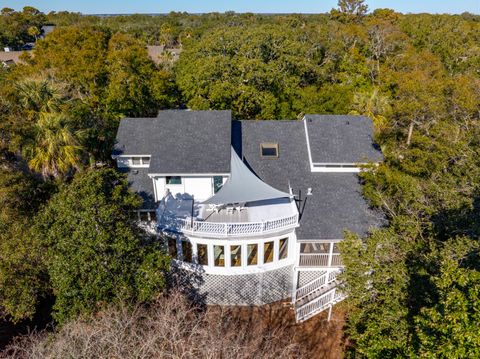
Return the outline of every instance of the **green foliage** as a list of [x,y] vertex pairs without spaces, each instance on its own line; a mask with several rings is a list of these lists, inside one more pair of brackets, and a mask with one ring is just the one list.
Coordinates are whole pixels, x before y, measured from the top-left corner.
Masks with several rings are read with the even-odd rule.
[[[480,17],[470,14],[455,15],[401,14],[389,9],[378,9],[367,15],[365,1],[342,0],[330,14],[306,15],[202,14],[173,13],[163,16],[142,15],[99,17],[63,12],[44,15],[29,7],[20,12],[5,8],[0,14],[0,43],[18,46],[37,37],[39,26],[47,21],[58,26],[54,32],[36,43],[35,56],[26,56],[26,64],[10,69],[0,69],[0,153],[2,161],[10,164],[0,168],[1,241],[0,246],[0,309],[17,320],[31,316],[39,299],[52,291],[57,298],[55,310],[60,321],[122,299],[149,301],[162,286],[166,258],[137,230],[129,214],[138,201],[125,191],[126,182],[109,170],[77,172],[74,179],[48,204],[50,175],[42,185],[29,174],[26,163],[38,157],[36,172],[74,174],[73,168],[87,169],[87,154],[91,163],[108,162],[119,119],[125,116],[154,116],[158,109],[183,106],[195,109],[232,109],[236,119],[300,119],[305,113],[362,114],[374,119],[376,139],[386,157],[384,163],[361,174],[365,195],[373,206],[382,210],[389,224],[363,239],[348,234],[342,246],[345,286],[350,302],[346,329],[350,345],[347,355],[362,357],[478,357],[478,266],[480,149],[480,74]],[[148,57],[144,44],[182,48],[180,60],[174,64],[166,52],[164,64],[155,65]],[[47,203],[35,222],[33,234],[26,230],[39,203]],[[27,148],[51,148],[56,149],[49,154]],[[66,182],[71,176],[62,175],[55,181]],[[45,125],[45,118],[60,119]]]
[[417,333],[419,340],[419,354],[424,357],[442,357],[463,358],[480,356],[480,333],[477,326],[480,321],[480,249],[478,241],[472,241],[467,238],[457,238],[448,241],[439,249],[432,253],[432,261],[439,266],[438,271],[431,279],[434,288],[438,299],[433,306],[422,309],[419,315],[415,318]]
[[338,9],[332,9],[331,14],[330,12],[331,17],[339,21],[344,22],[358,21],[365,16],[368,10],[368,7],[364,0],[338,0]]
[[41,26],[46,23],[46,16],[33,7],[27,6],[20,12],[6,7],[1,10],[0,15],[0,48],[7,47],[7,46],[17,48],[26,43],[35,41],[40,33]]
[[[44,263],[44,249],[39,241],[32,234],[30,230],[31,223],[29,218],[35,214],[41,203],[45,202],[51,190],[37,180],[12,167],[4,165],[0,170],[0,317],[7,317],[15,322],[27,318],[31,318],[35,312],[37,303],[48,291],[49,286]],[[5,160],[3,164],[9,163]]]
[[48,258],[47,263],[52,289],[56,299],[54,307],[56,320],[63,322],[82,313],[91,313],[113,302],[129,300],[143,301],[153,299],[164,286],[163,272],[168,268],[169,259],[161,250],[158,243],[151,239],[138,228],[133,218],[133,210],[139,205],[140,199],[128,190],[128,182],[113,169],[90,170],[76,176],[71,184],[62,188],[58,194],[54,196],[40,215],[36,219],[35,232],[48,250]]
[[0,318],[8,318],[15,322],[32,317],[36,311],[37,305],[40,298],[44,297],[48,291],[48,277],[46,273],[44,250],[40,242],[29,230],[30,222],[16,218],[16,222],[9,223],[5,222],[3,218],[0,218]]
[[357,353],[369,358],[407,357],[411,346],[411,339],[409,334],[407,301],[408,297],[408,270],[406,260],[406,243],[400,240],[393,230],[376,230],[364,244],[356,235],[348,234],[340,244],[341,253],[346,269],[342,276],[345,281],[345,290],[349,295],[348,301],[353,307],[348,316],[348,333],[354,342],[357,349]]
[[106,110],[118,116],[129,116],[156,115],[156,109],[170,105],[169,101],[162,92],[170,91],[169,85],[161,81],[165,77],[165,72],[160,70],[157,71],[154,64],[150,58],[148,58],[146,49],[139,41],[127,35],[119,34],[114,34],[109,41],[109,47],[106,62],[108,69],[108,85],[106,89],[106,95],[105,102]]
[[177,82],[184,95],[189,107],[196,109],[231,109],[236,117],[247,119],[272,119],[295,118],[306,109],[316,110],[321,108],[329,112],[341,111],[347,107],[343,96],[353,83],[350,75],[357,70],[337,61],[338,65],[345,74],[337,80],[346,84],[338,87],[340,94],[335,94],[329,90],[322,90],[321,85],[324,83],[327,69],[322,63],[328,62],[330,57],[318,43],[318,35],[306,29],[285,28],[282,32],[277,26],[261,25],[254,27],[239,26],[235,31],[223,27],[206,34],[198,41],[189,42],[176,68]]
[[81,131],[74,132],[69,125],[69,120],[60,114],[42,113],[35,126],[36,134],[35,139],[31,146],[27,147],[26,152],[29,152],[29,164],[32,169],[41,173],[46,179],[50,176],[57,177],[67,174],[73,169],[79,169],[81,165],[81,158],[83,149],[79,143],[82,135]]

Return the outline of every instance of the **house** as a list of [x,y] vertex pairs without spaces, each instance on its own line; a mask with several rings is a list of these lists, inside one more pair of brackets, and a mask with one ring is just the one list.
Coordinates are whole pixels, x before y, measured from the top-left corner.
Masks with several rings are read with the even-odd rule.
[[371,119],[360,116],[307,115],[300,121],[250,121],[232,120],[230,111],[203,111],[169,110],[160,111],[157,118],[128,118],[121,120],[113,153],[120,171],[125,172],[131,186],[144,200],[139,216],[141,220],[154,222],[154,230],[165,242],[176,268],[197,277],[196,287],[209,304],[232,305],[260,305],[290,298],[296,311],[297,321],[303,321],[345,298],[337,287],[336,276],[342,269],[338,246],[346,229],[364,235],[372,228],[381,225],[382,217],[370,209],[362,196],[358,175],[363,164],[381,161],[383,157],[372,139],[373,128]]
[[0,64],[4,67],[10,67],[17,64],[21,63],[20,55],[24,52],[22,51],[9,51],[5,52],[0,52]]
[[41,33],[39,37],[40,38],[44,38],[49,34],[55,30],[55,25],[43,25],[41,28]]
[[148,45],[147,48],[148,55],[152,61],[158,64],[166,62],[174,62],[178,60],[182,51],[181,47],[174,48],[170,48],[166,49],[163,45]]
[[0,60],[0,64],[1,62],[2,67],[7,68],[14,66],[15,66],[15,62],[13,60],[9,59],[10,60]]

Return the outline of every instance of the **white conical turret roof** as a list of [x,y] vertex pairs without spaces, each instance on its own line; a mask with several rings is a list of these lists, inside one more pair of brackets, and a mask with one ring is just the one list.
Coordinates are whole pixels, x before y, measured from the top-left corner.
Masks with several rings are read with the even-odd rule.
[[238,156],[233,148],[231,148],[231,170],[230,177],[219,191],[213,196],[202,203],[207,204],[224,204],[243,203],[282,198],[293,196],[291,194],[277,190],[264,182],[253,173],[249,169]]

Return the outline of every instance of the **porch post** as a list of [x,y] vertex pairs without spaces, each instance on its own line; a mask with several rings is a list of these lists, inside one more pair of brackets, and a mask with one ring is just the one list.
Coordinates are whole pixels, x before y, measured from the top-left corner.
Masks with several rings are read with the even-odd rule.
[[331,267],[332,264],[333,250],[334,245],[333,242],[330,242],[328,261],[328,267]]

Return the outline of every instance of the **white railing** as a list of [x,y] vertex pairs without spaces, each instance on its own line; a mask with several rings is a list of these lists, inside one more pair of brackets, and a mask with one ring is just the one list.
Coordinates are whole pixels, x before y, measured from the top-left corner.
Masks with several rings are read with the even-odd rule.
[[332,283],[336,280],[336,276],[341,272],[339,271],[331,271],[324,273],[314,280],[301,287],[296,290],[295,297],[295,301],[298,301],[302,299],[312,293],[331,283]]
[[315,291],[319,289],[323,286],[327,284],[327,282],[328,272],[325,272],[317,278],[304,286],[297,289],[295,295],[295,300],[297,301],[302,299],[310,294]]
[[259,222],[233,223],[220,223],[186,219],[176,219],[174,222],[167,226],[162,226],[162,222],[158,223],[160,228],[169,229],[193,235],[202,235],[220,237],[224,237],[250,235],[255,235],[269,233],[298,226],[298,214],[296,214],[291,216],[270,220]]
[[299,266],[302,267],[329,267],[333,266],[336,267],[340,267],[343,265],[341,261],[340,254],[334,253],[333,254],[325,253],[317,254],[319,253],[300,253]]
[[306,320],[319,313],[329,308],[347,297],[335,287],[318,296],[316,299],[315,299],[296,309],[296,318],[297,322],[301,322]]

